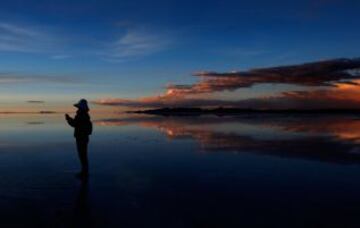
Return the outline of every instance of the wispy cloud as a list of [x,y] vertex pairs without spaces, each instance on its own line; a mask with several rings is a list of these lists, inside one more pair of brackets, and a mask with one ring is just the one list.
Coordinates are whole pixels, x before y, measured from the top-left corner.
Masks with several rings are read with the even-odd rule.
[[11,34],[23,36],[28,37],[35,37],[40,35],[39,32],[37,32],[31,29],[24,27],[22,27],[12,24],[1,22],[0,25],[0,29],[4,32],[11,33]]
[[126,28],[126,32],[119,38],[109,45],[109,51],[105,55],[108,60],[121,61],[135,58],[142,57],[162,51],[166,49],[171,43],[170,36],[159,31],[155,32],[148,29],[130,28]]
[[25,52],[41,52],[49,50],[51,47],[56,45],[56,40],[49,34],[45,32],[30,26],[26,25],[22,25],[11,23],[0,22],[0,51]]
[[29,100],[25,102],[28,102],[26,103],[37,104],[42,104],[46,102],[42,100]]
[[55,83],[66,84],[71,83],[69,84],[78,83],[80,81],[72,77],[64,76],[52,76],[40,75],[24,74],[18,73],[0,72],[0,85],[13,84],[17,84],[38,83]]
[[59,55],[55,55],[51,56],[51,59],[56,60],[62,60],[67,59],[72,57],[70,55],[60,54]]
[[[52,60],[62,60],[77,56],[95,57],[100,59],[118,62],[146,56],[160,52],[168,48],[172,41],[170,34],[161,30],[145,28],[131,23],[123,24],[117,24],[117,32],[122,35],[114,35],[110,33],[104,33],[102,40],[96,40],[96,42],[84,42],[84,40],[94,40],[85,34],[80,36],[72,34],[65,34],[55,28],[48,26],[42,26],[38,24],[34,24],[7,22],[0,21],[0,52],[46,53]],[[76,46],[79,42],[83,43],[80,49]]]

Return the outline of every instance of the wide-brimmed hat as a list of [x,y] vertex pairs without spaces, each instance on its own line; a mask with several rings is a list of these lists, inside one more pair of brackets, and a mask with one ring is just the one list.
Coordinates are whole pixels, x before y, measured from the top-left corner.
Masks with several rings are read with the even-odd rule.
[[89,109],[88,104],[86,99],[81,99],[78,103],[74,104],[74,106],[82,110],[88,111]]

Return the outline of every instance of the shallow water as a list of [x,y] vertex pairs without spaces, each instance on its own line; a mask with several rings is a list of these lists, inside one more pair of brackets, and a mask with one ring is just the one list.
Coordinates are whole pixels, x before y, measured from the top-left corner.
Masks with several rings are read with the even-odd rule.
[[236,117],[172,117],[136,116],[95,117],[89,152],[91,175],[88,183],[83,183],[73,176],[79,170],[72,131],[65,123],[62,115],[0,115],[0,227],[18,226],[23,227],[360,227],[360,193],[360,118],[351,115],[318,116],[244,115]]

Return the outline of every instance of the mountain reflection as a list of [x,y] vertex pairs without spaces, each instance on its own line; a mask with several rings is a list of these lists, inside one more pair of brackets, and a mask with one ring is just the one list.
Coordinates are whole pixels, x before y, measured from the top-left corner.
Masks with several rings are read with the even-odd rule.
[[255,116],[245,115],[236,117],[149,117],[134,117],[118,119],[106,119],[96,121],[96,124],[104,126],[116,126],[135,125],[147,128],[153,128],[158,130],[165,134],[167,138],[172,140],[183,139],[192,139],[198,142],[199,150],[206,153],[223,151],[237,153],[248,152],[265,155],[277,156],[287,158],[293,158],[315,160],[340,163],[360,163],[360,119],[353,116],[289,116],[271,115],[263,116],[264,115]]

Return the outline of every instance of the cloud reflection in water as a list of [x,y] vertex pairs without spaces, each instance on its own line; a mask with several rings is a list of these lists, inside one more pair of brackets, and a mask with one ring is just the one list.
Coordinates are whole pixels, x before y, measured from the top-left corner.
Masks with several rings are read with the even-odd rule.
[[105,119],[96,121],[96,124],[104,126],[116,126],[135,125],[143,127],[156,129],[164,133],[167,138],[172,140],[193,139],[198,143],[200,151],[205,153],[216,152],[227,152],[240,153],[245,152],[287,158],[305,159],[348,164],[355,163],[360,163],[360,119],[353,116],[310,116],[252,115],[245,115],[236,117],[176,117],[136,116],[127,118],[115,119]]

